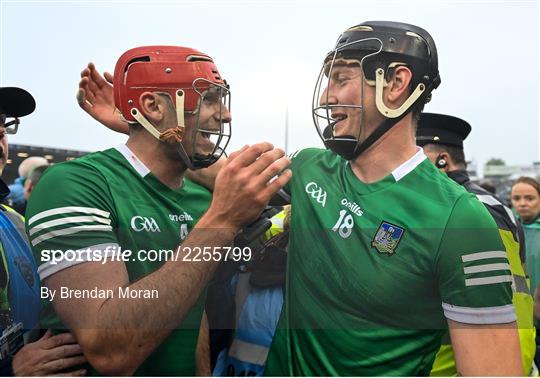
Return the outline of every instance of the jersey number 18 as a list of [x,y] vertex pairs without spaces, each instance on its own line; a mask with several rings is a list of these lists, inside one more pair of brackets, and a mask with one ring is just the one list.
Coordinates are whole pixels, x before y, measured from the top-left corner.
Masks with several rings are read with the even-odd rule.
[[342,209],[339,214],[340,215],[338,220],[332,229],[333,232],[339,231],[339,235],[343,238],[347,238],[351,235],[354,224],[354,220],[351,214],[348,214],[347,210]]

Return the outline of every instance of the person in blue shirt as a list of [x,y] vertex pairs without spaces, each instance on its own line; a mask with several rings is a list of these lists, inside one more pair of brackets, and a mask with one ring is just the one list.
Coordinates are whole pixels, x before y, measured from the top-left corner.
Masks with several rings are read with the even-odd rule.
[[[40,310],[40,283],[35,262],[25,233],[23,217],[6,205],[0,205],[0,376],[61,375],[81,376],[86,374],[85,369],[74,370],[73,366],[86,362],[80,348],[73,336],[69,333],[55,336],[49,331],[39,337],[38,323]],[[8,154],[7,134],[16,134],[20,122],[18,118],[32,113],[35,108],[35,101],[31,94],[21,88],[9,87],[0,87],[0,176],[7,162]],[[0,202],[9,194],[8,186],[0,179]]]
[[3,201],[5,203],[20,214],[24,215],[26,208],[27,200],[25,196],[25,188],[27,180],[32,172],[38,167],[48,165],[48,161],[44,157],[38,156],[30,156],[21,162],[18,168],[19,177],[16,178],[13,183],[8,186],[10,192]]
[[234,318],[229,342],[219,353],[214,364],[212,372],[212,376],[263,376],[268,354],[275,332],[283,305],[283,287],[285,280],[285,275],[290,213],[290,206],[286,206],[285,209],[271,218],[272,226],[262,238],[267,240],[260,251],[254,252],[254,258],[245,267],[232,277],[227,287],[234,300]]

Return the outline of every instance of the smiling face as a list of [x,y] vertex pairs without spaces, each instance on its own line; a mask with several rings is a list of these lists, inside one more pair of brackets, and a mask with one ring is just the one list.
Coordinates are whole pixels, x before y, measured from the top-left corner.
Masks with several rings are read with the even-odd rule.
[[351,136],[357,139],[361,143],[373,131],[374,117],[378,115],[375,108],[374,89],[365,82],[361,67],[358,61],[341,59],[336,60],[331,70],[328,63],[327,68],[327,73],[328,77],[326,86],[320,97],[319,103],[321,107],[327,108],[333,122],[333,134],[335,137],[346,136]]
[[[320,105],[329,107],[332,119],[335,123],[333,128],[335,136],[352,135],[357,136],[357,131],[356,126],[361,122],[362,100],[361,96],[362,88],[362,74],[359,65],[340,65],[334,66],[329,75],[328,84],[321,96],[320,101]],[[357,107],[340,107],[341,104],[354,105]]]
[[[133,112],[143,128],[130,130],[130,135],[138,130],[146,129],[145,134],[160,141],[160,148],[168,159],[183,162],[183,166],[193,169],[197,169],[207,167],[215,162],[220,157],[227,145],[231,135],[230,128],[231,116],[226,102],[229,98],[229,92],[227,88],[212,84],[199,92],[199,99],[196,109],[192,111],[184,111],[184,94],[181,90],[175,93],[176,97],[174,103],[169,92],[143,92],[139,100],[142,113]],[[180,119],[176,116],[181,113]]]
[[[223,124],[227,124],[231,122],[231,115],[224,100],[225,94],[219,87],[212,86],[202,94],[199,108],[194,114],[186,114],[185,123],[186,121],[186,136],[184,146],[189,156],[196,156],[194,155],[206,156],[211,155],[214,151],[220,135],[224,129]],[[194,137],[195,143],[192,142]]]

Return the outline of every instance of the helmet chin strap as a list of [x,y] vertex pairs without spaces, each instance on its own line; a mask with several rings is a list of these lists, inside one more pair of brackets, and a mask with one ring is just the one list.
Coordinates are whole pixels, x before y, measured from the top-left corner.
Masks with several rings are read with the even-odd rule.
[[323,142],[326,147],[331,150],[335,152],[347,160],[351,160],[356,156],[353,156],[354,151],[357,144],[357,140],[354,136],[350,135],[343,135],[339,137],[333,137],[333,128],[338,121],[334,121],[327,126],[326,127],[323,132]]
[[176,97],[175,101],[176,105],[177,127],[166,130],[163,132],[158,131],[142,114],[137,108],[133,108],[130,110],[132,115],[137,121],[141,125],[154,137],[160,141],[170,144],[179,144],[178,152],[182,160],[190,169],[194,169],[193,163],[187,154],[184,147],[181,143],[183,139],[185,130],[184,105],[185,94],[183,90],[176,90]]

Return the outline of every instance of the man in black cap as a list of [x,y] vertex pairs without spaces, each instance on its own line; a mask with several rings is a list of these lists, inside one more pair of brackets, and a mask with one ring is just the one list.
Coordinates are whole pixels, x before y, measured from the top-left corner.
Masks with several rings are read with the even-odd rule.
[[[471,181],[466,170],[467,166],[464,153],[463,142],[471,131],[471,126],[465,121],[459,118],[447,115],[430,113],[422,113],[418,122],[416,137],[417,145],[423,147],[424,152],[431,161],[452,180],[461,185],[469,192],[474,194],[485,206],[497,224],[500,235],[507,252],[513,279],[513,302],[516,312],[521,348],[523,366],[532,371],[535,348],[533,320],[533,302],[526,279],[526,275],[524,266],[525,258],[523,231],[521,226],[512,213],[502,202],[491,193]],[[448,376],[457,375],[450,341],[447,337],[436,357],[431,374],[433,376]]]
[[[48,375],[66,373],[73,376],[85,375],[85,370],[73,370],[73,366],[86,362],[80,348],[72,334],[68,333],[54,336],[49,330],[37,341],[24,344],[35,339],[40,309],[40,284],[36,266],[24,229],[24,218],[7,206],[0,204],[0,375],[16,375],[20,376],[39,375]],[[14,87],[2,87],[0,91],[0,175],[5,167],[8,157],[8,147],[7,134],[16,134],[20,122],[19,118],[32,113],[35,108],[35,101],[31,94],[22,89]],[[9,190],[0,177],[0,202],[9,194]]]

